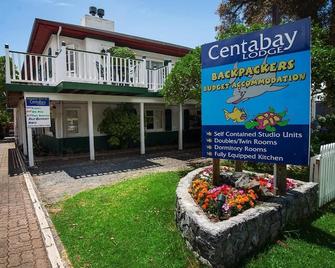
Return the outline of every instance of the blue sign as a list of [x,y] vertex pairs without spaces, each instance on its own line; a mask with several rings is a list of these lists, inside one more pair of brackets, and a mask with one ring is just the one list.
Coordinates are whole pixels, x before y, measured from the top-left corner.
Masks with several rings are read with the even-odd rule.
[[50,113],[50,103],[49,98],[41,98],[27,97],[26,100],[26,119],[27,127],[30,128],[44,128],[49,127],[51,126]]
[[202,153],[204,157],[261,162],[303,165],[308,165],[309,159],[311,67],[310,44],[310,19],[304,19],[296,22],[278,26],[229,39],[203,45],[201,54],[202,60]]

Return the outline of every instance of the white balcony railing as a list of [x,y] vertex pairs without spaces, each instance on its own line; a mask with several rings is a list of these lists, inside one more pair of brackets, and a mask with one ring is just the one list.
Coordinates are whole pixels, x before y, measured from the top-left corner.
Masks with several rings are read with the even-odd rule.
[[148,69],[147,71],[148,85],[148,89],[151,91],[158,91],[162,89],[165,81],[168,75],[171,71],[171,65],[167,65],[169,66],[165,66],[158,69]]
[[146,60],[137,60],[126,58],[111,57],[109,53],[99,53],[80,50],[70,49],[63,46],[57,56],[42,55],[12,51],[6,46],[6,83],[19,83],[47,85],[56,85],[64,81],[104,84],[108,84],[120,86],[143,87],[148,88],[149,91],[156,92],[163,88],[163,85],[172,68],[171,62],[168,66],[153,70],[146,68]]

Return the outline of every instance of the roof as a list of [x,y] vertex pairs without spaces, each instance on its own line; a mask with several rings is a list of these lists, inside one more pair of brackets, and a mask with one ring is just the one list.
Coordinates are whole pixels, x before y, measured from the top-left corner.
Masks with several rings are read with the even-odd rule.
[[46,20],[40,19],[35,19],[27,51],[33,53],[42,53],[49,39],[52,34],[57,34],[59,27],[62,27],[61,35],[78,39],[91,38],[108,41],[115,42],[117,46],[124,46],[135,49],[159,53],[172,56],[181,57],[188,53],[192,49],[187,47],[145,38],[114,32],[108,31],[82,26]]

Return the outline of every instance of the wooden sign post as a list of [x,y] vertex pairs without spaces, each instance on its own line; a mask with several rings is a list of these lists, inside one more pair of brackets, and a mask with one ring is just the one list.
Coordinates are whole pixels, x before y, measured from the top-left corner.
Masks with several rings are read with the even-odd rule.
[[[286,164],[274,164],[273,185],[274,183],[273,192],[275,195],[285,195],[286,193],[286,183],[287,169]],[[277,3],[274,3],[272,7],[272,25],[276,25],[280,24],[280,20],[279,7]]]

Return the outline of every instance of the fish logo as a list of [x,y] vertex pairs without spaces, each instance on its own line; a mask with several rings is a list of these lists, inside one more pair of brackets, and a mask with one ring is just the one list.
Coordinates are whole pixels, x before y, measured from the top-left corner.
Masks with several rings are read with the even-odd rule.
[[224,113],[226,120],[231,120],[235,123],[238,123],[243,122],[247,119],[247,115],[244,109],[240,109],[236,107],[234,107],[232,111],[233,112],[230,112],[224,109]]
[[[232,96],[228,98],[226,102],[229,104],[237,104],[259,96],[269,92],[275,92],[284,89],[288,87],[288,85],[281,86],[273,84],[269,85],[259,85],[251,86],[247,88],[245,87],[235,88]],[[271,72],[269,73],[253,75],[249,81],[257,80],[262,79],[269,79],[277,77],[275,72]],[[230,80],[230,84],[233,84],[235,82],[236,78],[234,78]],[[267,62],[267,55],[264,59],[262,64],[266,64]],[[236,69],[239,63],[235,63],[234,68]]]

